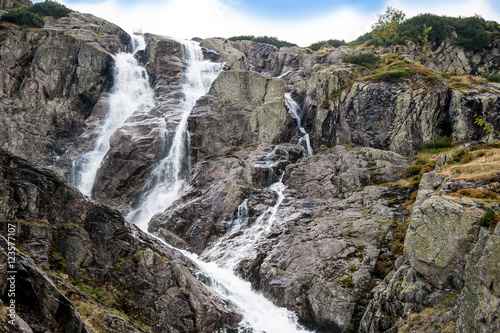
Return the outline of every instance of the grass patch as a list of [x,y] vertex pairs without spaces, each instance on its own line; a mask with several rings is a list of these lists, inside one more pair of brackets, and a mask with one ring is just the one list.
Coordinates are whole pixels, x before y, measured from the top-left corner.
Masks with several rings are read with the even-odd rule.
[[483,78],[473,76],[469,75],[455,75],[449,77],[448,87],[451,89],[470,89],[474,87],[474,85],[480,84],[485,82],[486,80]]
[[83,282],[79,280],[72,280],[71,282],[73,286],[77,287],[77,288],[86,293],[92,295],[97,298],[100,302],[104,300],[104,296],[102,291],[98,289],[88,285]]
[[365,53],[356,53],[349,54],[345,56],[342,58],[342,62],[346,63],[350,63],[360,65],[369,68],[373,68],[375,64],[379,62],[380,61],[380,57],[373,54],[374,53],[367,52],[363,52]]
[[[441,333],[454,333],[456,329],[456,316],[452,309],[456,306],[459,294],[452,292],[450,293],[444,293],[439,302],[434,307],[425,308],[420,312],[411,314],[403,323],[398,332],[424,332],[437,331]],[[447,316],[448,320],[442,320]]]
[[488,81],[491,82],[500,83],[500,74],[483,73],[482,76],[484,78]]
[[405,168],[401,174],[402,180],[406,180],[406,184],[415,190],[418,189],[423,174],[427,172],[433,171],[436,163],[437,156],[431,155],[420,155],[420,157],[416,158],[414,162],[410,165]]
[[411,77],[417,74],[424,78],[425,82],[430,85],[436,84],[439,80],[436,73],[419,63],[407,60],[401,60],[398,55],[390,54],[384,56],[383,61],[381,61],[374,66],[370,75],[369,75],[361,79],[364,81],[391,82],[397,82],[402,79]]
[[[468,149],[461,149],[452,154],[454,159],[457,162],[441,167],[440,172],[449,178],[465,179],[466,180],[478,183],[489,183],[500,176],[500,148],[490,148],[471,151]],[[495,181],[493,185],[496,191]]]
[[451,195],[455,197],[463,197],[469,199],[480,199],[486,201],[500,202],[500,195],[491,190],[487,189],[471,188],[464,188],[466,189],[461,189],[456,192],[452,193]]
[[441,137],[434,141],[428,142],[422,145],[419,150],[422,152],[434,154],[444,152],[442,151],[447,151],[453,148],[455,146],[454,145],[450,137],[444,136]]

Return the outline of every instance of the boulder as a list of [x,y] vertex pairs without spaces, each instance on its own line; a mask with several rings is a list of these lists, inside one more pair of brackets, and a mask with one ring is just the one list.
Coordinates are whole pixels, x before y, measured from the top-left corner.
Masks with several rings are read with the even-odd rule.
[[242,71],[240,70],[249,70],[250,68],[248,61],[244,53],[235,48],[234,43],[226,39],[220,38],[209,38],[202,40],[200,46],[209,50],[215,51],[219,55],[218,60],[226,63],[226,69]]
[[405,240],[405,253],[414,269],[441,288],[449,286],[459,289],[463,286],[463,270],[469,254],[477,240],[479,228],[478,221],[482,212],[474,202],[438,196],[432,196],[419,205],[415,204]]
[[285,84],[283,80],[273,79],[257,73],[248,71],[223,71],[214,82],[208,94],[199,99],[189,118],[188,123],[191,139],[192,154],[195,162],[200,161],[209,156],[222,154],[237,146],[245,146],[284,142],[295,131],[293,119],[288,113],[285,107]]
[[465,284],[459,299],[459,313],[457,323],[457,331],[466,333],[479,332],[494,332],[500,330],[500,322],[498,315],[500,308],[500,288],[498,283],[499,279],[500,251],[500,228],[498,224],[491,236],[486,230],[482,230],[478,241],[471,253],[470,257],[465,268]]

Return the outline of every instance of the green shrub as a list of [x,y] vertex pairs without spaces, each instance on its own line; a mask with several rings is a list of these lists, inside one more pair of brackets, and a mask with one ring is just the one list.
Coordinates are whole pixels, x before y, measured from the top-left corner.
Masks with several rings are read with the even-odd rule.
[[103,292],[100,290],[86,284],[80,280],[76,279],[72,279],[71,282],[75,287],[88,294],[94,295],[98,300],[102,301],[104,298]]
[[336,48],[345,45],[347,45],[345,41],[346,40],[330,39],[326,41],[327,44],[331,46]]
[[334,88],[334,90],[333,88],[329,97],[331,99],[332,99],[341,95],[342,91]]
[[407,68],[405,69],[401,69],[385,71],[380,73],[375,74],[373,77],[374,80],[381,81],[396,82],[403,78],[408,78],[412,76],[413,72],[411,69]]
[[32,12],[41,16],[51,16],[57,18],[68,16],[74,10],[69,9],[64,5],[58,3],[58,2],[50,0],[45,0],[44,2],[36,3],[27,9]]
[[408,19],[404,20],[405,14],[389,6],[385,14],[379,16],[379,23],[375,24],[372,31],[361,36],[349,45],[359,45],[363,44],[388,47],[387,46],[398,44],[406,44],[409,39],[423,46],[432,43],[439,44],[456,32],[458,38],[455,42],[467,50],[481,51],[490,44],[493,38],[500,36],[500,27],[498,23],[494,21],[487,21],[479,16],[469,17],[456,17],[440,16],[427,13],[418,15]]
[[430,75],[426,77],[426,82],[429,84],[433,85],[438,83],[438,79],[437,77],[433,75]]
[[490,82],[493,82],[500,83],[500,74],[483,73],[482,76],[482,77],[486,79]]
[[24,8],[17,10],[13,10],[1,16],[0,21],[10,22],[23,26],[40,28],[45,25],[43,18],[36,14]]
[[484,215],[480,218],[479,223],[480,226],[486,227],[490,227],[492,223],[496,220],[496,213],[490,207],[486,207],[486,211]]
[[437,140],[429,142],[424,144],[420,147],[420,151],[425,152],[432,152],[433,150],[446,148],[445,149],[451,148],[454,146],[450,137],[445,136],[441,136]]
[[263,36],[256,37],[252,35],[241,35],[243,36],[238,36],[230,37],[229,40],[234,41],[244,40],[248,40],[257,42],[270,44],[275,46],[279,48],[284,47],[293,46],[297,46],[296,44],[281,40],[280,41],[277,37]]
[[403,178],[407,178],[412,177],[416,175],[419,175],[422,169],[422,166],[421,166],[413,164],[405,168],[405,169],[402,174]]
[[346,63],[350,63],[360,65],[368,68],[372,68],[376,63],[380,61],[380,57],[375,55],[372,53],[358,53],[356,54],[349,54],[345,56],[342,58],[342,62]]
[[325,41],[319,41],[321,42],[317,42],[312,44],[308,46],[308,48],[314,51],[317,51],[323,47],[326,43]]

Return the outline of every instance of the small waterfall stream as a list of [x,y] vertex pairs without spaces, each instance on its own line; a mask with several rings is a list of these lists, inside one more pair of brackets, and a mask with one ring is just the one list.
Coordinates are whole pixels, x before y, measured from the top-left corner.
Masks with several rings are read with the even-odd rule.
[[163,211],[179,198],[185,185],[185,179],[190,167],[189,149],[190,145],[187,127],[188,117],[197,100],[208,92],[212,83],[218,75],[221,69],[221,64],[211,62],[203,59],[203,54],[201,49],[195,41],[181,41],[184,48],[184,61],[186,69],[181,79],[181,88],[184,98],[177,107],[180,120],[174,135],[172,144],[167,155],[154,170],[141,190],[140,198],[135,205],[136,209],[127,215],[127,219],[146,231],[149,222],[153,215]]
[[[265,236],[273,224],[280,222],[278,209],[285,196],[286,186],[280,181],[268,187],[276,196],[276,201],[273,207],[268,208],[252,225],[248,227],[248,200],[243,201],[238,210],[238,216],[230,231],[200,257],[186,251],[180,251],[199,265],[200,273],[211,281],[212,288],[235,305],[244,316],[238,331],[248,333],[284,333],[309,332],[299,325],[295,314],[283,308],[276,307],[273,303],[260,294],[253,291],[250,282],[244,281],[235,275],[233,270],[253,249],[261,237]],[[206,94],[221,69],[221,65],[203,60],[203,54],[197,43],[189,41],[183,41],[186,70],[181,80],[181,89],[184,97],[179,106],[179,121],[168,154],[153,171],[141,191],[135,210],[128,214],[127,219],[147,232],[148,222],[154,214],[163,211],[182,195],[189,166],[189,134],[187,130],[188,117],[198,98]],[[92,151],[80,157],[80,172],[77,176],[79,188],[86,194],[90,194],[95,181],[96,173],[109,147],[109,139],[133,112],[141,109],[154,107],[154,96],[143,68],[139,66],[131,54],[119,54],[117,58],[115,68],[115,85],[112,92],[123,104],[111,103],[108,113],[102,125],[97,128],[97,138]],[[236,232],[241,232],[240,236],[229,239]]]
[[298,146],[302,148],[306,156],[312,156],[314,153],[310,141],[309,135],[301,124],[301,110],[299,106],[292,98],[290,93],[285,93],[285,103],[288,108],[290,115],[296,120],[297,126],[302,134],[305,134],[299,139]]
[[140,37],[134,36],[133,43],[134,50],[132,54],[123,52],[116,56],[113,76],[114,78],[114,85],[110,94],[109,101],[109,109],[106,116],[96,130],[96,137],[90,151],[73,160],[73,170],[80,170],[80,172],[73,173],[72,182],[84,195],[91,196],[92,189],[96,178],[97,171],[110,147],[110,139],[114,132],[122,126],[130,115],[137,111],[144,110],[151,110],[154,106],[154,93],[149,84],[149,79],[145,69],[139,65],[134,56],[135,51],[145,48],[144,38]]

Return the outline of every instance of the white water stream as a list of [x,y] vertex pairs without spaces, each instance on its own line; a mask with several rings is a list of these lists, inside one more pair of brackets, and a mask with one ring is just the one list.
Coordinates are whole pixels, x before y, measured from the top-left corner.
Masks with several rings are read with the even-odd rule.
[[296,120],[297,126],[303,135],[299,140],[298,145],[304,152],[306,156],[312,156],[314,153],[310,141],[309,135],[301,124],[301,110],[299,106],[292,98],[290,93],[285,93],[285,102],[291,116]]
[[121,53],[116,55],[114,71],[113,75],[114,79],[114,84],[109,97],[109,108],[106,116],[96,130],[96,137],[91,150],[73,161],[75,167],[81,170],[72,181],[84,195],[91,196],[92,189],[96,178],[97,171],[110,147],[110,139],[114,132],[123,125],[129,116],[138,111],[143,110],[151,110],[154,106],[154,94],[149,84],[149,79],[144,68],[139,65],[133,54],[138,50],[145,47],[144,39],[140,37],[134,36],[133,43],[134,49],[134,53]]
[[[248,226],[248,201],[244,201],[238,210],[238,215],[229,231],[201,257],[185,251],[181,251],[198,264],[202,274],[211,280],[212,288],[235,305],[241,312],[243,316],[239,331],[261,333],[283,333],[310,332],[298,325],[296,315],[283,308],[276,307],[273,303],[260,294],[253,291],[250,282],[244,281],[235,275],[233,271],[240,261],[252,253],[257,242],[268,233],[272,225],[280,222],[278,209],[285,195],[285,185],[280,181],[268,188],[276,194],[276,203],[265,211],[252,225]],[[201,49],[195,42],[183,41],[186,70],[181,80],[181,90],[184,96],[182,102],[178,104],[178,113],[174,116],[180,119],[173,135],[173,139],[166,156],[154,170],[142,190],[136,209],[127,215],[127,219],[147,232],[148,222],[154,214],[163,211],[182,195],[189,166],[189,134],[187,130],[188,117],[198,98],[206,94],[221,69],[221,65],[203,60]],[[131,54],[121,54],[117,56],[114,74],[115,84],[111,98],[116,100],[110,104],[108,114],[102,125],[97,128],[97,138],[92,151],[80,157],[81,174],[77,175],[79,189],[86,194],[90,194],[95,181],[96,173],[109,147],[109,140],[115,131],[119,129],[131,114],[140,110],[154,107],[153,93],[144,70],[135,60]],[[236,238],[234,233],[240,233]]]
[[181,196],[185,183],[185,178],[190,165],[189,148],[190,144],[187,126],[188,117],[197,100],[208,92],[212,83],[218,75],[222,66],[203,59],[203,53],[197,42],[192,41],[182,41],[184,49],[184,61],[186,69],[181,79],[181,88],[184,98],[178,106],[178,115],[180,119],[168,153],[152,173],[143,188],[135,210],[128,214],[127,219],[146,231],[150,219],[156,214],[163,211]]

